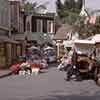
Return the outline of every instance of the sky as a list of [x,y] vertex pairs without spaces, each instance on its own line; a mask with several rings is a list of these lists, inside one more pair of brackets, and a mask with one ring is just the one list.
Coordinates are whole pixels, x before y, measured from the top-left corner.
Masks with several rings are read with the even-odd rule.
[[30,2],[35,2],[35,1],[39,4],[45,4],[47,8],[48,11],[51,12],[56,12],[56,5],[55,4],[56,0],[26,0]]
[[[47,10],[50,12],[56,12],[56,5],[55,4],[56,0],[26,0],[30,2],[35,2],[35,1],[40,4],[42,4],[46,3]],[[100,7],[100,0],[85,0],[86,9],[87,7],[90,8],[95,9],[99,9]],[[63,1],[65,0],[61,0]],[[48,3],[47,4],[47,2],[48,2]]]
[[90,8],[94,10],[96,9],[100,9],[100,0],[85,0],[85,6],[88,8]]

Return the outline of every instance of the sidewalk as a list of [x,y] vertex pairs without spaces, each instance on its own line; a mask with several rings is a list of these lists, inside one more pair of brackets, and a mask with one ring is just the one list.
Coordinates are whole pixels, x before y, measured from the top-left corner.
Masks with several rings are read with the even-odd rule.
[[0,70],[0,76],[2,76],[11,72],[9,69],[5,69],[7,70]]

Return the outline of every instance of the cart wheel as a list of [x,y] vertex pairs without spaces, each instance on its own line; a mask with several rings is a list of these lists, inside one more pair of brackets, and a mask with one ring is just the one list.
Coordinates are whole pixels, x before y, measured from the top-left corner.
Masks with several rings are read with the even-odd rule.
[[99,87],[100,85],[100,74],[98,74],[98,68],[95,68],[94,75],[94,80]]
[[95,78],[94,79],[97,85],[100,86],[100,73],[95,73]]
[[93,77],[96,82],[97,80],[98,74],[98,70],[99,69],[95,68],[94,75],[94,77]]
[[98,78],[97,78],[96,82],[99,87],[100,85],[100,77]]

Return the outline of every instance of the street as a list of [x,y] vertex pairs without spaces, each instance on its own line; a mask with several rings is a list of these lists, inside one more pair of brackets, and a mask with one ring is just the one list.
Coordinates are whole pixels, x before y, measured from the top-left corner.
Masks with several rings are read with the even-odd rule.
[[60,72],[55,68],[57,67],[52,67],[37,76],[33,75],[32,76],[26,75],[27,76],[21,75],[15,75],[7,77],[0,79],[0,100],[90,100],[100,100],[100,87],[97,86],[93,80],[85,80],[80,82],[72,81],[68,82],[64,80],[65,74],[65,72]]

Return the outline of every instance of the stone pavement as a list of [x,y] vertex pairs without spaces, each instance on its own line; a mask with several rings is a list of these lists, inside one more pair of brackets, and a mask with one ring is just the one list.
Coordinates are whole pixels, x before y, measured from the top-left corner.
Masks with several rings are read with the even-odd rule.
[[[100,87],[97,86],[93,80],[85,80],[80,82],[72,81],[68,82],[64,80],[64,76],[65,74],[64,72],[60,72],[55,68],[51,67],[53,68],[47,69],[49,70],[44,73],[42,73],[37,76],[32,75],[34,76],[15,75],[11,75],[11,76],[0,79],[0,100],[90,100],[100,100]],[[5,73],[7,72],[5,71],[4,71]],[[3,74],[3,71],[2,72]]]

